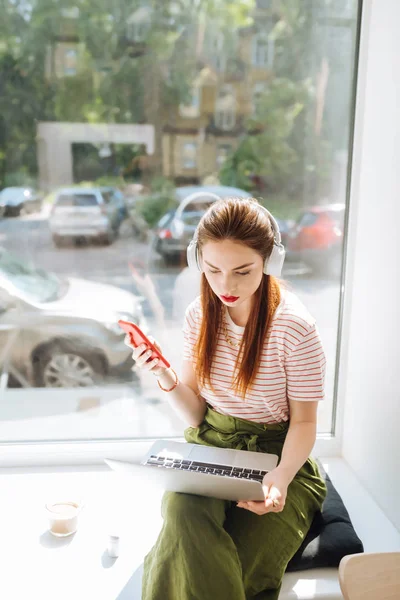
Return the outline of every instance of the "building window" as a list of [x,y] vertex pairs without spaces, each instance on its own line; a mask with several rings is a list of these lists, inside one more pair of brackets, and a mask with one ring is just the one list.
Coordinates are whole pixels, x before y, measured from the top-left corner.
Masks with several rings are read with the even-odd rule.
[[217,72],[222,72],[226,70],[227,57],[225,51],[225,40],[224,36],[221,32],[217,32],[212,38],[211,45],[211,59],[214,66]]
[[197,144],[194,142],[185,142],[182,147],[182,165],[183,169],[195,169],[197,166]]
[[64,57],[64,76],[74,76],[77,74],[78,54],[77,49],[70,48],[65,50]]
[[61,11],[61,16],[67,19],[78,19],[80,14],[80,12],[79,7],[74,6],[76,7],[62,8]]
[[233,85],[229,84],[224,84],[219,90],[215,108],[215,124],[217,128],[224,130],[229,130],[233,129],[236,123],[236,93]]
[[253,66],[260,67],[267,67],[271,68],[273,64],[274,43],[273,42],[266,33],[259,33],[254,36],[252,46],[252,62]]
[[179,113],[182,117],[187,118],[195,118],[200,116],[201,94],[201,87],[194,87],[191,91],[191,95],[189,101],[185,104],[180,104],[179,109]]
[[222,166],[226,160],[232,149],[230,145],[228,144],[221,144],[217,146],[216,159],[216,166],[219,170]]
[[261,102],[264,95],[267,89],[267,83],[265,82],[258,82],[254,84],[252,92],[252,112],[253,114],[257,113]]
[[142,43],[146,41],[151,24],[151,8],[143,3],[135,12],[131,14],[127,21],[127,30],[126,34],[129,41],[136,43]]

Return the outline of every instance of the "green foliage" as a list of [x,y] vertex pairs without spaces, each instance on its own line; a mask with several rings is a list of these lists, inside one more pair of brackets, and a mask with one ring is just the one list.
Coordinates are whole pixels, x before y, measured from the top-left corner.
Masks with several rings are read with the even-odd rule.
[[37,188],[37,182],[36,178],[29,175],[26,169],[22,169],[15,172],[6,173],[4,180],[4,187],[28,187]]
[[157,176],[152,179],[151,184],[151,192],[157,194],[161,194],[172,198],[175,186],[173,182],[169,179],[165,177],[161,176]]
[[289,138],[297,118],[302,111],[309,95],[307,83],[301,82],[297,84],[287,79],[274,78],[258,101],[255,113],[247,122],[247,133],[240,142],[236,150],[227,159],[221,169],[219,176],[222,184],[238,186],[249,191],[258,189],[275,190],[284,187],[298,159],[298,155],[289,142]]
[[144,218],[150,228],[154,227],[160,218],[169,210],[178,206],[178,201],[172,194],[156,193],[137,200],[135,204],[135,211]]
[[116,176],[109,175],[105,175],[96,179],[93,183],[94,186],[107,187],[111,187],[122,188],[124,184],[124,183],[120,177]]

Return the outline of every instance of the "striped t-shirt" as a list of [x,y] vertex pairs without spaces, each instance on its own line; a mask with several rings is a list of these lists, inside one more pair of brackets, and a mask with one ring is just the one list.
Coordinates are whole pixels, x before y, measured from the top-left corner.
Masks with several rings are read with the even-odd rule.
[[[282,289],[282,298],[273,318],[268,340],[264,345],[258,370],[254,381],[243,399],[232,391],[233,371],[239,348],[228,345],[223,330],[219,332],[217,345],[211,372],[211,380],[214,391],[207,384],[199,390],[201,395],[217,412],[251,421],[265,423],[275,423],[289,420],[289,400],[304,401],[318,401],[324,399],[324,381],[326,360],[315,321],[294,293]],[[194,346],[199,333],[202,314],[200,296],[190,304],[185,313],[184,334],[184,360],[194,361]],[[228,338],[234,343],[240,341],[245,328],[234,324],[226,306],[225,311]]]

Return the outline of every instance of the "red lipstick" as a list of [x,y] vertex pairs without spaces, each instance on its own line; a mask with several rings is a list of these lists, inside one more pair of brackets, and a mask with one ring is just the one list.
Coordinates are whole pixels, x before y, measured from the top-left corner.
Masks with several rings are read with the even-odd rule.
[[239,299],[239,297],[229,296],[221,296],[221,299],[226,302],[232,303]]

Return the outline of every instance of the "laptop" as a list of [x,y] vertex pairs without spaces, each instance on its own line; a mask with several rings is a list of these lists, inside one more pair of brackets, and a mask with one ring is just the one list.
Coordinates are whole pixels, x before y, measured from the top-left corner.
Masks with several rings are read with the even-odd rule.
[[261,501],[265,499],[262,487],[262,482],[264,475],[276,467],[278,460],[278,455],[259,452],[218,448],[183,442],[179,442],[161,439],[155,442],[140,463],[122,461],[109,458],[105,459],[106,464],[114,470],[123,473],[136,475],[144,481],[168,491],[207,496],[228,500],[237,501],[244,500]]

